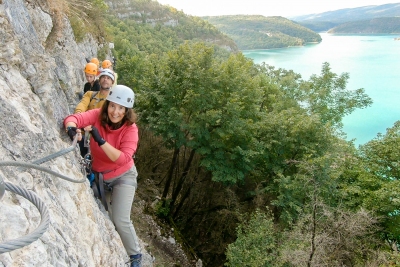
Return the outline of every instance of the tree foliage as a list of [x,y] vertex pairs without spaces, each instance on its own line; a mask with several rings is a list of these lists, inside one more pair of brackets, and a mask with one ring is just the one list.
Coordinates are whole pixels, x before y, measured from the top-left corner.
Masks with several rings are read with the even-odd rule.
[[[163,202],[158,206],[158,214],[174,223],[193,244],[208,266],[219,266],[224,262],[223,253],[227,247],[228,266],[313,265],[324,266],[373,264],[372,257],[376,256],[375,264],[387,264],[391,250],[381,240],[389,241],[395,248],[399,239],[398,159],[399,135],[399,124],[357,150],[352,144],[341,139],[339,134],[343,117],[357,109],[367,107],[372,102],[363,89],[349,90],[346,85],[350,74],[333,74],[328,63],[323,63],[321,72],[304,81],[298,73],[265,65],[256,65],[239,53],[231,53],[210,43],[229,46],[214,27],[201,19],[188,16],[171,7],[160,8],[159,4],[149,0],[136,1],[136,5],[144,12],[130,13],[123,20],[110,16],[108,29],[114,40],[119,82],[135,89],[135,109],[139,115],[141,141],[135,161],[141,171],[140,179],[159,184]],[[243,214],[253,212],[249,222],[242,224],[234,231]],[[263,24],[251,20],[252,27],[263,29]],[[289,34],[284,22],[278,30]],[[154,19],[167,14],[168,21]],[[206,42],[197,42],[202,38],[210,39]],[[168,25],[172,20],[176,25]]]
[[[205,42],[209,44],[215,44],[219,48],[224,50],[237,51],[237,47],[233,40],[229,38],[208,22],[197,17],[187,15],[179,11],[174,8],[161,5],[156,1],[152,1],[132,0],[130,10],[114,8],[108,17],[108,30],[114,37],[115,48],[114,52],[119,61],[124,56],[130,56],[134,54],[138,51],[160,55],[176,48],[186,41],[199,42]],[[123,15],[124,19],[118,17]],[[117,2],[115,6],[120,6]]]
[[224,62],[219,62],[213,55],[214,49],[203,44],[192,45],[187,43],[175,50],[170,52],[163,60],[159,61],[154,71],[155,75],[149,83],[149,88],[142,94],[143,104],[140,108],[144,122],[148,124],[155,133],[161,135],[172,148],[189,147],[202,156],[201,165],[212,172],[215,180],[230,183],[234,183],[243,179],[245,175],[251,168],[253,151],[251,145],[251,122],[257,120],[259,108],[258,100],[260,92],[249,74],[253,67],[251,61],[240,54],[232,56]]
[[66,1],[68,18],[69,18],[74,34],[76,40],[79,42],[83,41],[84,37],[89,33],[93,35],[101,42],[103,41],[102,38],[107,38],[105,31],[105,23],[104,14],[108,11],[108,6],[101,0],[91,0],[87,1],[79,0],[74,0],[70,1]]
[[237,237],[236,241],[228,246],[226,254],[227,256],[227,262],[224,266],[230,266],[234,267],[239,266],[253,267],[268,266],[275,266],[277,241],[276,243],[276,235],[272,216],[256,210],[251,216],[249,221],[239,225],[237,229]]
[[348,159],[349,163],[343,174],[340,186],[344,201],[348,207],[353,208],[362,207],[372,212],[378,218],[382,228],[381,234],[383,238],[396,247],[400,245],[400,216],[399,212],[400,208],[400,193],[399,166],[400,123],[398,120],[392,128],[388,128],[386,134],[380,134],[374,139],[359,148],[358,152],[359,156]]
[[349,34],[347,33],[366,34],[396,34],[400,33],[400,17],[382,17],[380,18],[376,18],[368,20],[363,20],[347,22],[336,26],[332,28],[327,32],[331,33],[344,33]]
[[317,114],[320,116],[322,123],[329,123],[334,126],[339,127],[342,125],[342,119],[347,115],[351,113],[356,109],[365,108],[372,104],[372,99],[366,95],[364,89],[349,90],[346,88],[349,77],[349,73],[342,73],[340,76],[332,72],[329,63],[325,62],[322,67],[321,74],[318,76],[313,74],[308,81],[302,83],[300,86],[299,94],[295,96],[297,100],[304,104],[311,114]]
[[223,32],[233,39],[241,50],[258,49],[264,49],[279,48],[293,46],[300,46],[310,42],[319,42],[323,39],[318,34],[294,22],[282,17],[267,17],[256,15],[235,15],[233,16],[220,16],[204,17],[204,19],[210,22]]

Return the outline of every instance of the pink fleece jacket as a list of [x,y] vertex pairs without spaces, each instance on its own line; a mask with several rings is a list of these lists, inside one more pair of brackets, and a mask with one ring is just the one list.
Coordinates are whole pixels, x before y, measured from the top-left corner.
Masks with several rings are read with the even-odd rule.
[[95,126],[104,140],[117,149],[121,151],[121,155],[115,162],[111,161],[102,149],[91,137],[90,142],[90,147],[92,158],[92,170],[98,172],[104,172],[104,180],[112,179],[119,176],[129,170],[133,166],[134,162],[132,157],[136,151],[139,139],[138,134],[138,127],[134,124],[129,126],[125,125],[116,130],[111,130],[108,126],[105,128],[101,126],[99,117],[100,109],[94,109],[89,111],[77,114],[67,116],[64,120],[64,125],[69,122],[74,122],[78,128],[83,128],[89,125]]

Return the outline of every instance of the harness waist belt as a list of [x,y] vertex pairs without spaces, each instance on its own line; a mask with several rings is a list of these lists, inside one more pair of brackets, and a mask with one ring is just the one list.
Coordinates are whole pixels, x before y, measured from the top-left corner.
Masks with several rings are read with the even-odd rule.
[[110,192],[114,186],[123,184],[128,185],[135,186],[135,182],[131,180],[126,180],[119,178],[109,183],[105,182],[104,183],[103,173],[99,173],[95,172],[95,179],[91,187],[93,191],[96,198],[101,199],[101,201],[106,211],[108,211],[108,207],[105,195],[105,191],[106,191]]

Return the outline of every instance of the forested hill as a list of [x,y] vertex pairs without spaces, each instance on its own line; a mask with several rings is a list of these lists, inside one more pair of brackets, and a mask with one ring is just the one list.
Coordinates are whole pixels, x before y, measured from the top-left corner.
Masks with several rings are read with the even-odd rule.
[[[119,44],[123,44],[122,39],[137,44],[138,50],[153,53],[165,52],[174,48],[185,40],[200,41],[217,45],[229,51],[234,51],[248,49],[265,49],[304,45],[309,42],[320,42],[321,38],[318,34],[302,26],[282,17],[244,16],[236,16],[198,17],[188,15],[170,6],[162,5],[153,0],[139,0],[119,1],[114,0],[106,2],[112,15],[116,16],[109,19],[112,31],[120,33],[113,40]],[[130,52],[123,49],[121,51]]]
[[[374,19],[381,18],[396,17],[400,17],[400,3],[390,3],[392,4],[377,5],[373,5],[354,8],[350,8],[342,9],[320,13],[292,17],[288,18],[306,27],[318,32],[323,31],[327,31],[341,24],[351,22],[358,21],[360,31],[363,31],[364,28],[363,23],[368,23]],[[383,32],[379,33],[387,33],[387,27],[383,27]]]
[[322,37],[318,34],[294,22],[282,17],[266,17],[259,15],[236,15],[232,16],[224,16],[202,17],[211,23],[234,40],[241,50],[254,49],[264,49],[297,46],[303,45],[310,42],[320,42]]
[[384,17],[380,18],[377,18],[369,20],[357,21],[349,22],[341,24],[333,28],[328,31],[330,33],[346,33],[369,34],[383,33],[388,34],[396,34],[400,33],[400,17]]
[[267,17],[259,15],[234,15],[230,16],[216,16],[202,17],[211,23],[234,40],[241,50],[254,49],[262,49],[277,48],[293,46],[300,46],[310,42],[321,42],[321,37],[317,33],[283,17]]
[[137,45],[138,50],[157,54],[171,50],[181,44],[186,40],[195,41],[201,41],[219,46],[229,51],[238,51],[237,47],[234,41],[220,31],[214,26],[198,17],[188,15],[172,7],[163,5],[153,0],[130,0],[126,1],[112,0],[107,2],[110,13],[115,15],[109,19],[109,25],[114,33],[118,32],[115,37],[120,45],[122,43],[128,44],[124,40]]

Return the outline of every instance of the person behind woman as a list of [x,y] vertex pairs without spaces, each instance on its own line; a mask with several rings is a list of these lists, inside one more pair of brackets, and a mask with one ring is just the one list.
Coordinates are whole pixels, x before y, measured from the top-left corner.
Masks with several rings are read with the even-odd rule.
[[79,99],[82,99],[84,93],[86,93],[88,91],[98,91],[100,90],[100,86],[99,82],[97,78],[98,68],[96,64],[91,62],[90,62],[86,64],[84,69],[85,77],[87,82],[84,84],[84,88],[83,93],[81,92],[79,92]]
[[112,198],[112,204],[107,201],[105,207],[111,204],[108,209],[110,217],[113,222],[127,252],[130,257],[131,267],[141,267],[141,251],[134,227],[130,219],[131,208],[137,186],[137,171],[133,160],[133,156],[136,151],[138,143],[138,129],[135,123],[136,119],[136,115],[132,110],[134,102],[134,92],[129,87],[122,85],[118,85],[110,91],[102,108],[90,110],[85,112],[67,116],[64,120],[64,125],[68,134],[72,139],[77,133],[81,133],[81,128],[85,127],[90,128],[91,134],[90,146],[92,157],[92,170],[100,176],[99,187],[103,186],[102,179],[106,188],[112,185],[112,190],[106,193],[107,200]]
[[84,72],[85,72],[85,76],[87,81],[84,86],[84,93],[86,93],[88,91],[99,91],[100,89],[100,85],[98,79],[96,79],[97,74],[98,72],[98,68],[96,64],[90,62],[86,64]]
[[100,62],[97,58],[93,58],[89,61],[92,63],[96,64],[96,65],[98,69],[97,73],[96,77],[97,76],[99,75],[101,71],[100,70]]
[[117,84],[118,75],[113,68],[113,65],[111,61],[106,59],[102,63],[101,70],[108,69],[113,70],[114,72],[114,76],[115,78],[113,86],[114,88]]
[[[115,79],[113,70],[106,69],[101,72],[99,77],[100,91],[89,91],[84,94],[81,100],[76,107],[74,113],[79,113],[87,111],[92,109],[101,108],[106,99],[113,84]],[[79,144],[82,158],[84,158],[88,152],[88,150],[85,146],[85,142],[84,138],[78,142]]]

